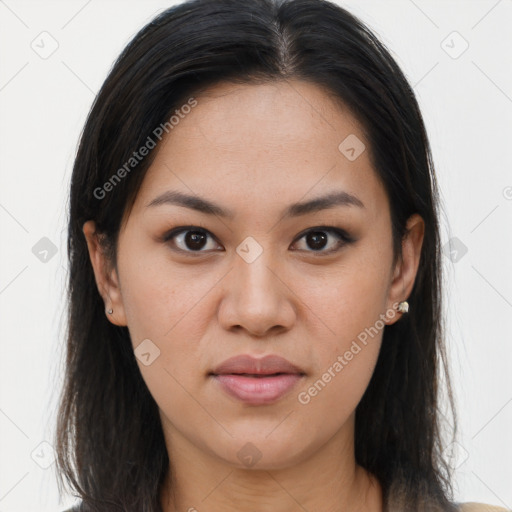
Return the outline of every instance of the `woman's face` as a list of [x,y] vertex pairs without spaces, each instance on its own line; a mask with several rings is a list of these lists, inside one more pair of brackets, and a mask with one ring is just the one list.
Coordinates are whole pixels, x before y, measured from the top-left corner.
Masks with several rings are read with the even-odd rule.
[[[387,196],[370,163],[368,144],[357,121],[314,84],[296,81],[260,85],[221,84],[196,98],[198,104],[182,115],[162,143],[119,235],[117,267],[103,282],[91,239],[92,225],[85,226],[94,265],[113,324],[127,325],[143,378],[160,409],[166,439],[172,451],[184,446],[238,467],[283,468],[307,459],[333,438],[352,439],[354,412],[371,378],[379,352],[384,325],[397,321],[396,303],[407,298],[413,286],[422,238],[421,218],[411,219],[412,235],[404,244],[404,263],[393,267],[391,221]],[[278,365],[266,369],[269,374],[283,369],[281,377],[239,376],[247,367],[230,367],[223,376],[211,374],[226,359],[245,354],[257,359],[276,354],[296,366],[297,374]],[[217,210],[207,212],[170,201],[172,193],[195,196],[216,205]],[[171,237],[166,235],[180,226],[188,229]],[[319,198],[336,197],[325,206]]]

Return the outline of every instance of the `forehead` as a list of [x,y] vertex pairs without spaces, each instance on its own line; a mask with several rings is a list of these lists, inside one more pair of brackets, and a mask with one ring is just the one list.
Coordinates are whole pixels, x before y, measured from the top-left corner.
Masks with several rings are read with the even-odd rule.
[[383,208],[387,199],[370,161],[369,146],[361,125],[343,104],[319,86],[304,81],[283,81],[263,84],[219,84],[196,96],[197,105],[179,117],[179,121],[163,139],[155,159],[147,173],[134,207],[142,208],[156,195],[168,189],[179,190],[212,199],[236,211],[243,208],[247,210],[262,204],[280,206],[321,195],[336,189],[356,195],[371,211]]

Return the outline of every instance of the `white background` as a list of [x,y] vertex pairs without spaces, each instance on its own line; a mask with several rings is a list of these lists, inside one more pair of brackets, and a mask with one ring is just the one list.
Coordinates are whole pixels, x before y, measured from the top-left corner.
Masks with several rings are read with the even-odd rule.
[[[53,439],[57,393],[62,377],[63,292],[66,275],[66,204],[68,184],[78,138],[91,104],[115,58],[132,37],[154,15],[174,3],[159,1],[38,1],[0,0],[0,224],[2,231],[0,275],[1,338],[0,371],[0,512],[59,512],[74,501],[70,497],[59,502],[53,464],[44,470],[39,464],[51,463],[52,447],[40,443]],[[460,431],[455,484],[457,501],[480,501],[512,508],[512,369],[512,151],[512,0],[433,1],[429,0],[370,1],[352,0],[339,3],[363,19],[389,47],[415,89],[427,125],[443,198],[443,245],[456,236],[467,248],[467,254],[442,258],[446,272],[449,355],[458,406]],[[31,250],[42,237],[50,238],[58,252],[44,264]],[[58,43],[56,51],[44,60],[30,45],[48,48]],[[464,47],[463,37],[469,44],[467,51],[454,58]]]

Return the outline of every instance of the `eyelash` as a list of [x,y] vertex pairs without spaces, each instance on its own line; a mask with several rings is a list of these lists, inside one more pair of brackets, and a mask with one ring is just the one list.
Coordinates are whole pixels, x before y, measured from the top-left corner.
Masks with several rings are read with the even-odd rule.
[[[326,251],[321,249],[317,251],[311,250],[307,250],[304,252],[310,252],[316,255],[321,256],[329,255],[339,251],[345,246],[356,241],[344,230],[331,226],[318,226],[309,229],[303,232],[297,237],[293,243],[297,242],[312,232],[322,232],[333,233],[339,237],[341,241],[337,246]],[[194,231],[211,236],[215,241],[215,237],[207,229],[197,226],[182,226],[173,229],[164,234],[162,238],[162,241],[167,243],[177,236],[190,231]],[[190,255],[194,257],[209,252],[203,250],[195,251],[180,249],[172,246],[173,250]]]

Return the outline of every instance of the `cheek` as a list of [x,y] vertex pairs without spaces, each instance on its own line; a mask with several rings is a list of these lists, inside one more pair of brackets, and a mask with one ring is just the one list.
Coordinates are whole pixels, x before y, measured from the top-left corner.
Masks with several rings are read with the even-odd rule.
[[316,360],[315,373],[301,390],[297,401],[313,413],[325,416],[325,411],[329,411],[329,418],[326,418],[326,428],[346,419],[355,408],[362,396],[371,378],[379,353],[385,324],[381,316],[385,311],[387,286],[385,265],[387,260],[379,263],[371,259],[359,258],[326,276],[322,283],[312,280],[304,285],[302,296],[311,313],[306,321],[309,325],[309,337],[312,341],[314,355]]
[[122,296],[128,324],[133,343],[140,339],[153,338],[162,342],[174,337],[175,333],[186,326],[189,339],[194,337],[193,329],[197,328],[197,323],[189,321],[193,313],[214,283],[211,278],[202,278],[189,269],[182,271],[178,268],[169,264],[164,255],[152,256],[151,254],[139,258],[132,254],[131,260],[125,260],[125,264],[121,271],[123,286]]
[[353,344],[349,343],[347,350],[336,356],[316,375],[311,379],[304,388],[300,389],[297,395],[299,416],[304,418],[303,429],[312,431],[319,438],[328,439],[350,419],[364,394],[371,379],[380,347],[380,340],[376,337],[374,341],[366,346],[357,342]]
[[[360,280],[352,289],[345,288],[343,293],[339,291],[332,293],[330,305],[321,309],[322,322],[317,322],[318,332],[329,332],[320,337],[310,333],[311,340],[316,340],[312,349],[316,360],[315,371],[308,379],[304,386],[298,390],[297,400],[303,413],[309,422],[316,422],[319,429],[326,433],[334,431],[348,419],[361,399],[371,379],[379,353],[385,324],[379,317],[381,313],[381,295],[372,288],[366,288]],[[329,325],[330,331],[326,330],[323,324]]]
[[[180,417],[196,417],[200,412],[195,401],[191,398],[203,369],[200,364],[201,346],[199,340],[203,339],[205,326],[207,320],[201,299],[206,296],[215,281],[198,278],[192,272],[183,273],[177,272],[167,263],[147,259],[145,265],[125,266],[123,299],[130,335],[140,371],[145,382],[158,407],[178,424]],[[150,354],[149,363],[144,358],[136,355],[141,352]],[[145,346],[144,351],[137,348]],[[178,411],[175,418],[174,411]]]
[[385,312],[387,293],[388,288],[386,262],[376,262],[354,254],[353,258],[349,258],[340,265],[327,270],[321,278],[317,275],[308,275],[302,278],[298,277],[294,279],[295,286],[294,290],[300,297],[306,307],[308,316],[306,321],[309,330],[315,325],[316,335],[323,333],[324,339],[331,339],[335,342],[324,344],[319,344],[318,348],[328,354],[328,347],[337,352],[345,351],[351,340],[355,339],[361,333],[375,325],[381,314]]
[[171,405],[169,397],[173,397],[173,407],[183,399],[181,405],[186,409],[190,399],[183,390],[193,388],[203,368],[202,364],[205,348],[201,345],[212,314],[204,309],[209,305],[208,298],[219,276],[204,275],[189,268],[182,270],[175,265],[171,265],[165,255],[139,251],[134,247],[132,251],[126,246],[123,254],[130,254],[130,258],[119,259],[119,268],[123,286],[122,296],[131,340],[136,355],[144,348],[144,353],[150,353],[151,364],[146,365],[147,360],[138,356],[137,361],[144,379],[151,393],[161,408]]

